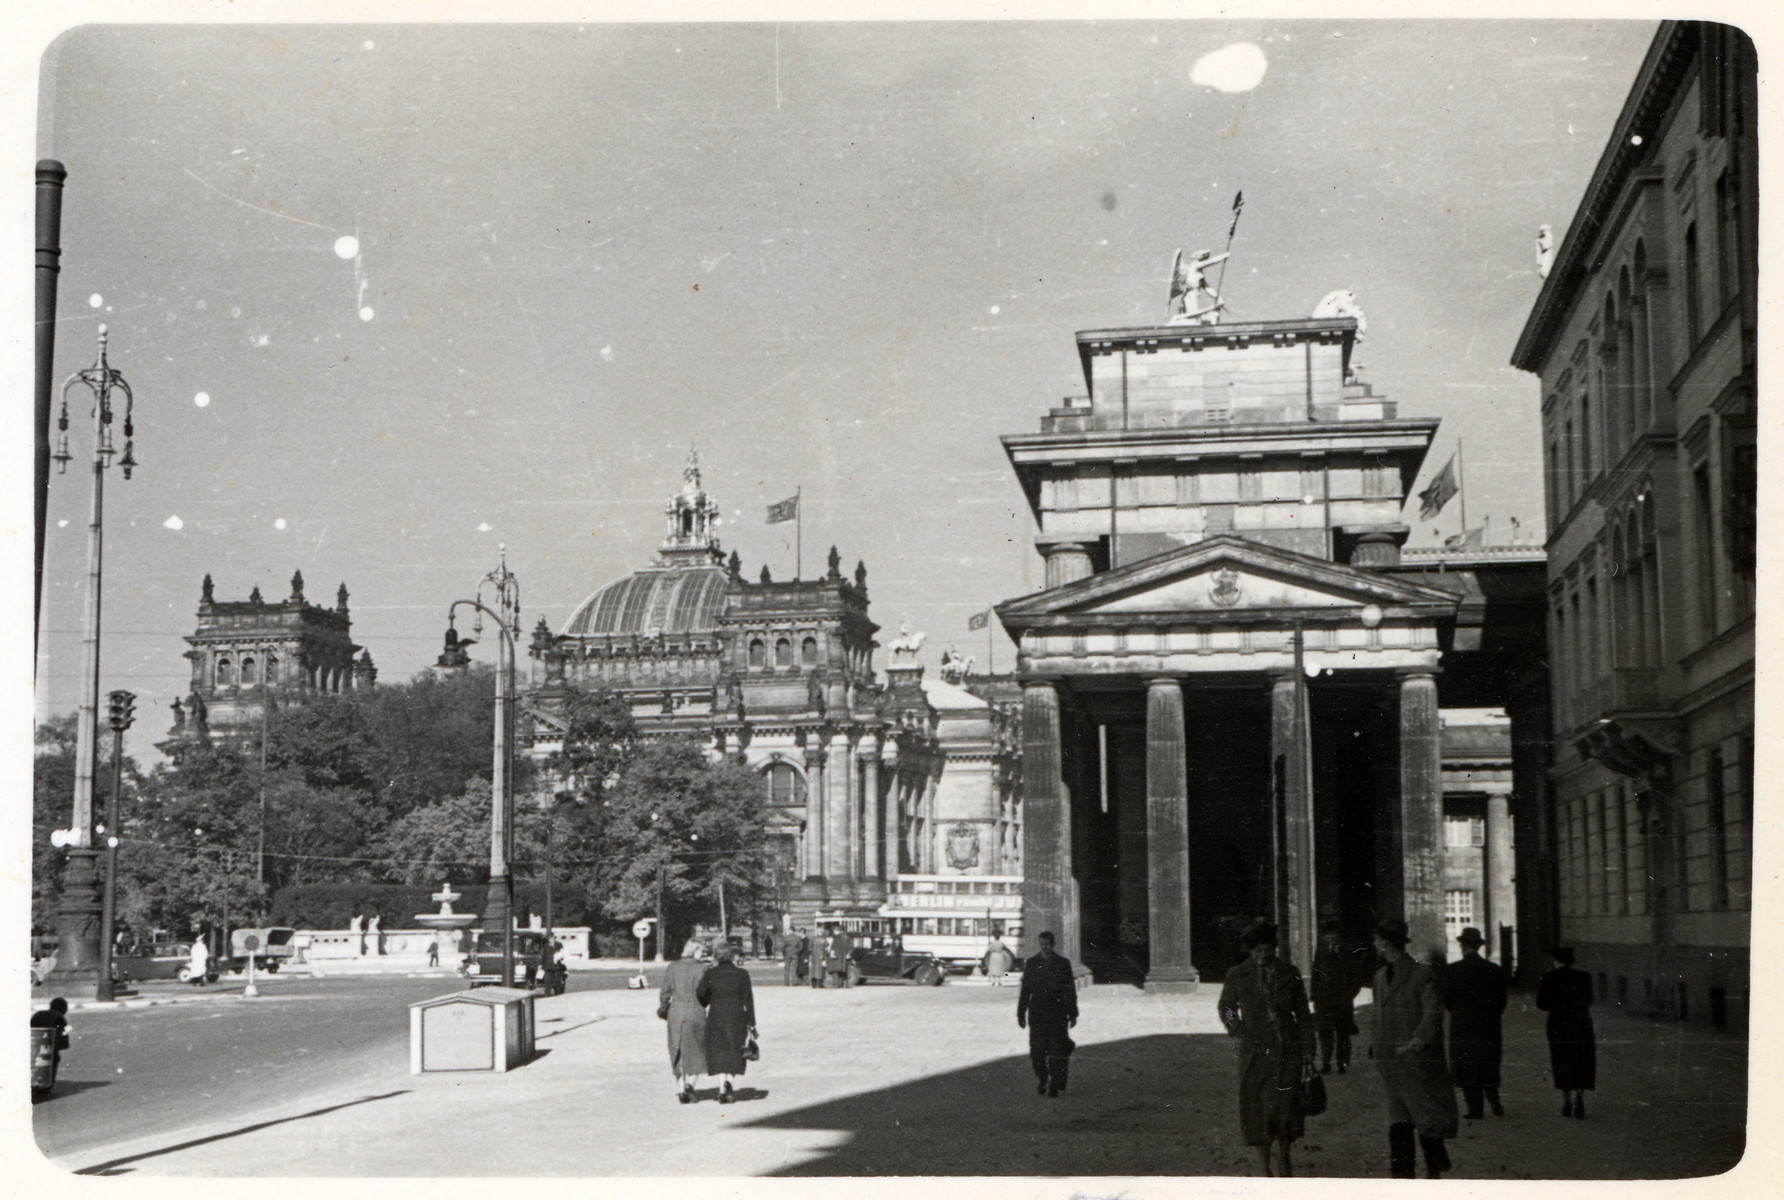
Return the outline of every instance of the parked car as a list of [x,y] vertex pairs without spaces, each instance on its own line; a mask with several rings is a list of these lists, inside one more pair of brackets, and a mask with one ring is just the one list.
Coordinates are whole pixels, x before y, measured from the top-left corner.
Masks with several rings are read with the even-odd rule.
[[[521,930],[514,933],[513,982],[515,986],[526,986],[529,978],[551,995],[563,994],[567,986],[567,969],[559,957],[546,978],[539,978],[539,969],[546,936],[542,931]],[[461,970],[471,981],[478,983],[500,982],[504,950],[502,930],[481,930],[476,932],[473,948],[465,957]]]
[[[176,980],[185,982],[190,980],[190,942],[168,941],[139,944],[113,957],[114,974],[122,981]],[[206,975],[206,982],[215,982],[219,977],[214,958]]]
[[851,984],[871,981],[915,984],[921,986],[940,986],[947,976],[946,964],[930,952],[905,950],[901,939],[877,934],[864,938],[857,936],[850,951],[849,972]]

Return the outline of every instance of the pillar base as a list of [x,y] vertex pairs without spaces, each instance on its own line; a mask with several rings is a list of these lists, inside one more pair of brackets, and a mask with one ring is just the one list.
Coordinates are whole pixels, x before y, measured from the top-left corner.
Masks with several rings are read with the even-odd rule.
[[1192,970],[1186,975],[1176,972],[1148,976],[1144,984],[1144,991],[1149,994],[1183,994],[1194,993],[1199,990],[1199,976]]

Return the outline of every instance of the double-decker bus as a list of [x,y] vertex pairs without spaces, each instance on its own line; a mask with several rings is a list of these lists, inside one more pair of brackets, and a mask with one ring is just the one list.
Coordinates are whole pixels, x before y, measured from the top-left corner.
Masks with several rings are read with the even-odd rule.
[[888,933],[898,935],[908,950],[930,952],[958,973],[978,968],[994,935],[1001,937],[1013,952],[1019,947],[1022,931],[1021,876],[896,875],[888,884],[888,896],[880,911]]

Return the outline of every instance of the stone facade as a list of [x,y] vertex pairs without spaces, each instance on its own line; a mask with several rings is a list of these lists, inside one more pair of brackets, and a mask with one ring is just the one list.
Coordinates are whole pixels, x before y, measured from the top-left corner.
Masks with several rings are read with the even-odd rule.
[[1658,32],[1515,350],[1513,364],[1540,377],[1550,534],[1549,635],[1554,646],[1553,745],[1546,810],[1558,873],[1556,934],[1598,978],[1609,1001],[1720,1025],[1745,1020],[1752,879],[1757,453],[1757,70],[1754,46],[1738,29],[1709,23],[1667,22]]
[[316,695],[342,693],[374,686],[377,672],[369,652],[352,642],[348,593],[344,583],[339,587],[333,609],[306,601],[302,573],[292,577],[290,594],[284,600],[268,603],[256,584],[246,601],[216,601],[211,576],[203,578],[196,633],[185,638],[191,649],[184,655],[192,664],[190,693],[173,704],[172,742],[196,736],[244,737],[257,734],[268,706],[303,702]]
[[[996,796],[972,805],[954,799],[962,781],[986,774],[976,761],[986,737],[975,722],[932,704],[917,657],[923,636],[906,634],[891,642],[883,681],[874,672],[877,625],[870,619],[866,566],[846,574],[833,547],[823,576],[808,580],[746,579],[737,554],[724,555],[715,531],[717,507],[702,487],[697,461],[690,459],[682,486],[665,509],[665,539],[653,564],[591,594],[556,634],[542,625],[533,633],[532,676],[524,703],[535,753],[549,752],[560,735],[567,688],[612,689],[627,698],[644,737],[684,734],[705,741],[714,756],[731,756],[761,773],[781,867],[778,906],[786,923],[810,925],[819,915],[878,917],[891,881],[904,870],[940,870],[950,829],[966,821],[982,824],[983,872],[988,872],[1018,825]],[[952,740],[966,753],[956,766],[947,749]]]

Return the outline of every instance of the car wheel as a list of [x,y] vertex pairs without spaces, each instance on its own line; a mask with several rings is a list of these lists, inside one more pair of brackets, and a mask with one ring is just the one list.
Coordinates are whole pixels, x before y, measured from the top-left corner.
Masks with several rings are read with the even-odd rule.
[[272,974],[277,973],[279,969],[279,963],[274,960],[269,960],[265,965],[264,969],[267,973]]
[[922,986],[939,986],[943,980],[942,972],[933,965],[926,965],[918,969],[915,978],[915,982]]
[[182,966],[177,970],[176,977],[177,981],[182,982],[190,982],[192,977],[191,967],[187,966]]

